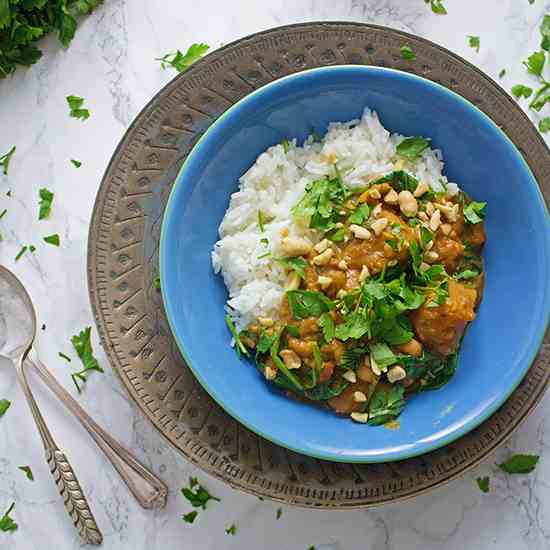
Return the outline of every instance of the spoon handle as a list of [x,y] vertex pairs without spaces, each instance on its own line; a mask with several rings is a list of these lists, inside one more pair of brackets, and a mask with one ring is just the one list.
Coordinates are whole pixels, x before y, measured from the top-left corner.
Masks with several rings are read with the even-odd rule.
[[165,507],[168,491],[165,484],[145,467],[112,437],[101,428],[81,407],[68,392],[64,389],[50,372],[38,359],[35,363],[27,358],[28,363],[36,369],[43,380],[50,389],[81,423],[110,461],[141,506],[147,509]]
[[65,508],[84,542],[93,545],[100,545],[104,540],[74,471],[63,452],[59,450],[45,422],[27,382],[21,361],[16,367],[18,378],[43,442],[47,461],[51,472],[64,503]]

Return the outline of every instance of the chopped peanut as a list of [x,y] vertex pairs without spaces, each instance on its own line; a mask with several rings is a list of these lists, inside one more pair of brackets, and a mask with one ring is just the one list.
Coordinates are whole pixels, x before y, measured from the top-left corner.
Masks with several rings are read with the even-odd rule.
[[285,237],[281,239],[280,246],[282,254],[286,257],[293,257],[310,254],[312,248],[312,244],[305,239],[297,237]]
[[410,191],[404,190],[399,193],[398,198],[400,209],[403,214],[409,217],[416,216],[418,209],[418,204],[416,199]]
[[287,368],[291,370],[295,369],[299,369],[302,363],[300,358],[297,353],[292,350],[288,349],[283,349],[280,353],[284,363],[287,367]]
[[414,192],[414,196],[416,197],[420,197],[426,192],[430,189],[429,188],[428,184],[424,182],[420,182],[417,186]]
[[388,224],[388,219],[386,218],[379,218],[371,224],[371,228],[377,236],[381,234]]
[[318,255],[313,258],[313,263],[317,265],[327,265],[333,255],[333,250],[329,248],[325,250],[325,251]]
[[349,228],[350,228],[350,230],[354,235],[357,239],[367,240],[371,237],[371,233],[365,228],[361,226],[355,224],[351,224]]

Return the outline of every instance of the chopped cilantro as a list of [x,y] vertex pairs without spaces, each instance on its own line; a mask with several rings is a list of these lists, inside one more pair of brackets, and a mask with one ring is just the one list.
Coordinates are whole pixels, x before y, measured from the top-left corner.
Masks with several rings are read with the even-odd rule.
[[464,217],[467,222],[471,224],[475,224],[480,223],[485,215],[486,202],[478,202],[472,201],[463,209]]
[[322,329],[323,335],[324,340],[328,343],[332,342],[335,336],[335,324],[333,319],[328,312],[322,314],[319,319],[319,325]]
[[194,510],[184,515],[183,514],[182,519],[187,523],[188,523],[192,524],[196,518],[198,514],[198,510]]
[[265,232],[264,231],[264,216],[262,211],[260,210],[258,210],[258,226],[260,230],[261,233]]
[[190,477],[189,487],[181,489],[183,495],[193,507],[205,509],[207,504],[210,500],[220,502],[220,499],[211,495],[206,488],[205,488],[197,482],[196,478]]
[[7,213],[7,209],[4,209],[0,214],[0,219],[2,219],[5,215]]
[[28,249],[28,246],[22,246],[22,247],[16,256],[15,259],[16,262],[25,254]]
[[232,524],[231,526],[225,529],[226,534],[233,536],[236,534],[237,529],[235,524]]
[[533,99],[529,105],[530,108],[538,112],[543,108],[546,103],[550,102],[550,83],[544,83],[542,87],[538,89],[533,98]]
[[538,126],[541,133],[545,133],[549,131],[550,131],[550,117],[546,117],[542,119],[541,119]]
[[62,352],[58,352],[58,356],[64,359],[68,362],[71,362],[71,358]]
[[504,77],[506,73],[506,69],[502,69],[499,73],[499,78],[503,78]]
[[293,325],[287,325],[286,328],[287,332],[292,336],[296,338],[299,338],[300,336],[300,332],[297,326]]
[[242,354],[248,357],[249,353],[246,347],[242,342],[240,338],[239,334],[229,314],[226,314],[225,319],[227,325],[233,337],[235,345],[235,349],[239,358]]
[[525,97],[523,98],[528,98],[532,95],[533,91],[530,87],[520,84],[519,84],[512,87],[511,91],[514,96],[515,97],[519,99],[520,98]]
[[424,150],[429,147],[430,140],[422,137],[410,137],[406,138],[397,145],[396,149],[397,155],[405,158],[408,160],[413,161],[419,158]]
[[261,244],[265,247],[267,247],[269,244],[269,240],[266,238],[261,238],[260,240],[260,244]]
[[60,238],[58,234],[53,234],[43,238],[44,242],[56,246],[60,247]]
[[34,253],[36,251],[36,247],[34,245],[30,245],[29,247],[29,251],[32,253]]
[[407,43],[400,48],[401,57],[406,60],[412,60],[410,61],[416,60],[416,55],[415,53]]
[[275,258],[275,260],[283,265],[287,268],[297,273],[301,279],[305,279],[305,269],[307,266],[307,262],[304,258],[300,257],[295,257],[293,258]]
[[18,524],[10,517],[10,513],[14,510],[15,505],[13,502],[5,513],[0,519],[0,531],[5,532],[12,532],[18,529]]
[[179,49],[174,52],[165,55],[161,58],[157,58],[156,60],[160,61],[162,69],[169,67],[171,67],[181,73],[187,70],[192,64],[203,56],[209,50],[209,46],[202,43],[193,43],[188,49],[184,55]]
[[424,0],[426,4],[430,4],[430,5],[432,12],[438,14],[443,15],[447,14],[447,11],[443,3],[444,0]]
[[[0,166],[2,166],[3,173],[4,175],[8,175],[8,170],[11,159],[16,150],[16,146],[14,146],[5,154],[0,156]],[[1,61],[1,53],[0,51],[0,63]],[[1,64],[0,67],[1,69]]]
[[368,204],[365,203],[361,205],[350,215],[349,220],[351,223],[360,225],[364,223],[368,219],[370,215],[370,208]]
[[[256,351],[259,353],[265,353],[269,351],[278,337],[280,336],[276,333],[269,335],[265,330],[261,330],[260,337],[256,346]],[[299,330],[298,332],[298,338],[299,336]]]
[[0,417],[2,417],[4,415],[11,405],[11,403],[9,400],[5,399],[0,399]]
[[468,38],[468,42],[470,47],[476,50],[476,52],[479,52],[480,46],[480,37],[478,36],[473,36],[469,35]]
[[54,193],[45,188],[39,189],[39,220],[45,219],[50,215],[51,211],[52,204],[54,197]]
[[156,290],[160,290],[161,288],[160,276],[156,276],[153,282],[154,286],[154,287]]
[[376,343],[370,345],[370,356],[371,362],[377,365],[381,369],[387,368],[389,366],[397,362],[397,358],[387,344],[383,343]]
[[370,321],[368,317],[360,312],[355,312],[355,311],[348,314],[345,318],[345,322],[336,326],[335,331],[335,336],[342,341],[346,341],[351,338],[358,339],[369,333],[370,329]]
[[469,269],[467,269],[455,275],[455,279],[458,280],[466,280],[475,278],[481,274],[477,271],[476,271]]
[[373,184],[386,183],[384,182],[390,183],[391,186],[398,192],[405,190],[407,190],[411,192],[415,191],[418,184],[418,180],[413,176],[409,174],[404,171],[394,171],[380,178],[373,182]]
[[486,477],[478,477],[476,480],[477,484],[479,488],[483,493],[488,493],[489,491],[490,483],[490,479],[487,475]]
[[368,423],[372,425],[381,425],[398,417],[402,411],[405,405],[405,401],[403,397],[404,393],[404,388],[399,385],[394,385],[389,389],[377,388],[371,398],[369,404],[369,414]]
[[295,319],[300,320],[309,317],[319,317],[324,313],[334,308],[334,303],[321,292],[293,290],[286,293],[287,297],[292,314]]
[[91,327],[87,327],[77,335],[75,335],[71,338],[71,342],[84,367],[81,371],[72,374],[71,376],[78,392],[81,393],[81,389],[79,382],[86,384],[90,371],[104,372],[97,360],[94,356],[91,341]]
[[65,97],[68,104],[70,111],[69,113],[71,117],[76,118],[81,120],[85,120],[89,118],[90,114],[89,110],[83,107],[84,102],[84,98],[72,95]]
[[538,76],[542,76],[542,73],[546,60],[544,51],[534,52],[526,61],[522,62],[526,67],[529,73]]
[[281,518],[282,514],[282,508],[278,508],[276,512],[276,519],[279,520]]
[[542,39],[541,44],[541,48],[546,51],[550,51],[550,15],[544,15],[543,21],[541,23],[539,29]]
[[29,480],[34,481],[34,476],[32,471],[30,467],[28,466],[19,466],[18,469],[24,472],[26,476]]
[[82,164],[82,162],[74,159],[70,159],[72,160],[70,161],[76,168],[80,168]]
[[504,463],[498,464],[498,467],[505,472],[509,474],[526,474],[532,472],[537,464],[540,457],[536,455],[526,454],[516,454],[509,457]]

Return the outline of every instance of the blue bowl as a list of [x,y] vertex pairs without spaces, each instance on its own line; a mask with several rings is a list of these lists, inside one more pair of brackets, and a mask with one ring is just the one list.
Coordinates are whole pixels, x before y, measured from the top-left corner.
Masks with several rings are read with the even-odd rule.
[[[161,236],[160,265],[162,292],[168,319],[183,356],[202,385],[225,410],[252,431],[286,448],[322,459],[349,462],[384,462],[408,458],[438,448],[460,437],[489,417],[508,397],[526,373],[542,342],[550,312],[550,222],[543,198],[531,171],[513,144],[488,117],[463,98],[433,82],[395,70],[358,66],[338,66],[309,70],[276,81],[250,94],[223,114],[204,134],[187,158],[177,178],[166,209]],[[224,304],[228,296],[222,278],[211,270],[210,252],[218,237],[217,230],[239,179],[263,150],[285,138],[305,139],[312,131],[324,135],[329,122],[359,118],[365,105],[376,110],[383,124],[392,132],[430,137],[434,146],[443,150],[447,175],[476,200],[488,201],[485,293],[478,315],[464,338],[458,369],[453,379],[440,390],[411,397],[401,417],[398,431],[356,424],[333,413],[290,400],[265,382],[254,366],[236,358],[224,320]]]

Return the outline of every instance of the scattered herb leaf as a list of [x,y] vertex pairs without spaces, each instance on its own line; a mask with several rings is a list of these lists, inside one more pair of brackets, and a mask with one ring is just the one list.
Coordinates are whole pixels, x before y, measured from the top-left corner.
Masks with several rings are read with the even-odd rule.
[[225,529],[226,534],[233,536],[237,533],[236,532],[237,529],[235,524],[232,524],[231,526]]
[[541,44],[541,48],[546,51],[550,51],[550,15],[544,15],[543,21],[541,23],[539,29],[542,39]]
[[262,211],[260,210],[258,210],[258,226],[260,230],[261,233],[265,232],[264,231],[264,216]]
[[67,102],[70,110],[70,117],[76,118],[81,120],[85,120],[89,118],[90,114],[89,110],[83,107],[84,102],[84,98],[72,95],[66,97]]
[[59,247],[60,245],[60,238],[58,234],[53,234],[43,238],[44,242]]
[[307,266],[307,262],[304,258],[300,257],[295,257],[293,258],[276,258],[276,261],[282,264],[289,269],[297,273],[301,279],[305,279],[305,269]]
[[511,90],[512,94],[518,99],[524,97],[524,98],[528,98],[532,95],[533,91],[530,87],[520,84],[513,86]]
[[0,399],[0,417],[2,417],[4,415],[11,405],[11,403],[9,400],[5,399]]
[[2,219],[5,215],[7,213],[7,209],[4,209],[0,214],[0,219]]
[[406,138],[397,145],[396,150],[398,155],[407,159],[413,161],[420,157],[422,153],[425,149],[429,147],[430,140],[422,137],[410,137]]
[[238,332],[235,326],[233,321],[229,315],[230,314],[226,314],[225,319],[227,325],[233,337],[235,345],[235,349],[238,357],[240,357],[241,353],[246,356],[249,356],[249,353],[246,347],[241,340]]
[[404,393],[404,387],[396,385],[388,389],[377,388],[374,393],[369,403],[369,414],[368,423],[372,425],[380,425],[392,420],[399,416],[405,405],[405,401],[403,397]]
[[323,313],[320,317],[318,322],[320,327],[322,328],[323,336],[324,340],[328,343],[332,342],[335,336],[335,324],[333,319],[329,313]]
[[211,500],[215,501],[220,502],[220,499],[211,495],[206,488],[199,484],[196,478],[191,477],[190,480],[189,487],[182,489],[182,493],[184,497],[188,500],[193,507],[198,508],[206,509],[207,503]]
[[12,532],[18,529],[18,525],[10,516],[10,514],[15,507],[15,503],[12,503],[8,509],[5,513],[0,519],[0,531],[7,532]]
[[[8,175],[8,170],[11,159],[16,150],[16,146],[13,146],[7,153],[1,156],[0,157],[0,166],[2,166],[3,172],[4,175]],[[0,69],[1,67],[1,58],[2,54],[0,50]],[[1,74],[1,70],[0,73],[0,78],[2,77]],[[1,36],[1,30],[0,32],[0,38]]]
[[324,313],[334,308],[334,303],[321,292],[294,290],[286,292],[287,297],[292,314],[295,319],[300,320],[309,317],[319,317]]
[[481,202],[471,201],[464,209],[463,213],[466,221],[471,224],[476,224],[481,222],[485,216],[485,212],[486,202]]
[[546,117],[542,119],[541,119],[538,126],[541,133],[545,133],[549,131],[550,131],[550,117]]
[[77,335],[75,335],[71,338],[71,342],[84,367],[82,370],[71,375],[73,381],[77,389],[78,393],[81,393],[81,388],[78,381],[85,384],[90,371],[97,371],[103,373],[103,370],[94,356],[91,341],[91,327],[87,327]]
[[503,78],[504,77],[506,73],[506,69],[502,69],[499,73],[499,78]]
[[545,64],[546,59],[544,51],[534,52],[531,56],[529,56],[528,60],[523,62],[527,69],[529,73],[538,76],[542,76],[542,72]]
[[156,290],[160,290],[161,288],[160,276],[156,276],[153,282],[154,286]]
[[51,211],[52,204],[54,197],[54,193],[45,188],[39,189],[39,220],[45,219],[50,215]]
[[416,54],[408,44],[404,44],[400,49],[401,57],[406,60],[412,60],[410,61],[416,60]]
[[468,38],[468,43],[470,47],[476,50],[476,52],[479,52],[480,46],[480,37],[478,36],[473,36],[469,35]]
[[26,476],[29,480],[34,481],[34,476],[32,471],[30,467],[28,466],[20,466],[17,468],[24,472]]
[[285,153],[285,154],[289,152],[290,147],[290,143],[289,140],[285,139],[284,138],[281,142],[281,144]]
[[483,493],[488,493],[489,491],[490,483],[490,479],[487,475],[486,477],[478,477],[476,480],[477,484],[479,488]]
[[183,514],[182,519],[187,523],[188,523],[192,524],[195,520],[198,514],[198,510],[194,510],[184,515]]
[[276,512],[276,519],[279,520],[281,518],[282,514],[282,508],[278,508]]
[[70,161],[76,168],[80,168],[82,164],[82,162],[74,159],[70,159],[72,160]]
[[68,362],[71,362],[71,358],[62,352],[58,352],[58,356],[64,359]]
[[187,70],[190,66],[192,64],[203,56],[209,49],[208,45],[201,43],[193,43],[188,49],[184,55],[179,49],[174,52],[165,55],[161,58],[156,59],[161,62],[162,69],[169,67],[171,67],[181,73]]
[[22,246],[22,247],[16,256],[15,259],[16,262],[25,254],[28,249],[28,246]]
[[498,464],[498,467],[505,472],[509,474],[526,474],[532,472],[537,464],[540,457],[536,455],[526,454],[516,454],[509,457],[504,463]]
[[443,4],[443,0],[425,0],[425,4],[430,4],[431,9],[433,13],[444,15],[447,14],[447,11]]

